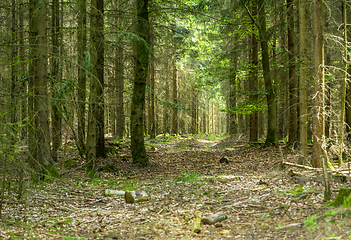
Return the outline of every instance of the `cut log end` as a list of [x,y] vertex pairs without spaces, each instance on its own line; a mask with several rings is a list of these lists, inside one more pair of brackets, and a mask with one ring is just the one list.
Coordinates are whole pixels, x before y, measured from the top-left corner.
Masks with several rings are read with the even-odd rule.
[[200,233],[201,231],[201,221],[202,213],[200,211],[196,211],[194,214],[194,218],[193,222],[194,220],[193,232],[196,233]]
[[126,203],[136,203],[146,201],[150,200],[149,199],[149,198],[145,191],[125,191],[125,199]]

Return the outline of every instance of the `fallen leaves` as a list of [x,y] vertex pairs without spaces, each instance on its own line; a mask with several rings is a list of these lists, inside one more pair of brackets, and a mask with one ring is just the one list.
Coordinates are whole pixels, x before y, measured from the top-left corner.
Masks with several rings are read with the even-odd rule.
[[[118,155],[111,155],[104,159],[98,159],[101,166],[115,166],[118,172],[99,172],[100,177],[90,182],[83,179],[84,171],[79,168],[84,164],[83,160],[78,160],[76,168],[69,169],[64,180],[29,190],[25,203],[6,198],[4,212],[5,219],[0,224],[0,238],[7,239],[14,237],[21,239],[51,239],[69,237],[79,237],[101,239],[192,239],[197,238],[224,239],[274,239],[278,238],[293,239],[298,237],[310,239],[311,233],[300,225],[308,216],[324,210],[322,182],[318,182],[315,175],[311,176],[304,186],[297,187],[288,171],[275,171],[282,158],[282,154],[274,149],[249,148],[245,147],[227,149],[235,143],[225,142],[225,148],[221,148],[221,142],[201,141],[194,139],[188,139],[172,145],[158,143],[158,148],[148,154],[153,165],[140,169],[128,162],[130,154],[129,150],[121,150]],[[105,189],[124,191],[143,191],[149,195],[148,201],[128,205],[121,196],[104,194]],[[228,218],[213,225],[199,225],[200,233],[192,233],[196,210],[205,216],[220,212],[224,213]],[[294,162],[295,156],[287,152],[284,156],[284,161]],[[305,199],[296,197],[299,191],[308,193]],[[293,169],[296,173],[307,175],[306,169]],[[333,188],[338,188],[346,184],[334,182]],[[229,160],[223,164],[218,161],[225,156]],[[343,228],[339,228],[336,232],[341,236]]]

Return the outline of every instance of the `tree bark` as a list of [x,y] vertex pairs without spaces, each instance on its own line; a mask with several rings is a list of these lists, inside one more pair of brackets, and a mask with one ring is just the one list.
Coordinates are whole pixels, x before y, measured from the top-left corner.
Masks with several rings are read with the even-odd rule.
[[[10,104],[11,111],[10,109],[11,114],[10,115],[12,127],[12,136],[16,136],[17,132],[16,134],[17,129],[16,125],[18,125],[16,116],[17,108],[18,92],[17,71],[18,73],[17,65],[16,61],[18,53],[17,50],[17,25],[16,4],[16,0],[12,0],[11,13],[12,17],[11,30],[11,45],[12,43],[11,50],[11,92],[10,97],[11,95],[11,106]],[[11,137],[11,144],[15,144],[16,139],[13,137]]]
[[52,150],[51,154],[54,161],[58,161],[58,150],[61,145],[62,141],[62,137],[61,128],[62,119],[60,109],[60,101],[61,101],[60,97],[57,93],[56,87],[60,81],[59,76],[60,78],[59,70],[60,72],[59,65],[59,49],[60,45],[59,38],[59,29],[60,25],[59,18],[59,0],[53,0],[52,5],[52,53],[53,55],[51,63],[51,74],[52,80],[51,78],[52,88],[52,110],[51,114],[52,126]]
[[342,155],[344,151],[344,130],[345,110],[346,93],[347,73],[347,67],[348,69],[347,62],[347,57],[348,53],[347,46],[347,24],[346,11],[347,3],[346,5],[346,0],[343,0],[342,5],[343,30],[343,51],[343,66],[344,64],[343,75],[342,87],[341,92],[342,90],[341,99],[341,110],[339,136],[340,134],[340,149],[338,159],[339,168],[342,164]]
[[[153,139],[156,137],[156,132],[155,113],[155,89],[156,91],[155,84],[155,60],[153,56],[151,56],[150,61],[150,100],[149,119],[150,128],[149,130],[150,138]],[[154,47],[154,36],[153,29],[154,28],[150,27],[150,48],[153,53]]]
[[[251,93],[250,95],[251,101],[255,102],[255,104],[258,100],[258,61],[259,63],[258,54],[258,42],[255,34],[253,32],[251,35],[251,65],[249,81],[249,88]],[[255,111],[249,116],[250,118],[250,141],[253,142],[257,142],[258,138],[258,113],[259,112]],[[253,16],[257,16],[257,3],[253,2],[252,10],[252,14]],[[256,29],[255,28],[254,24],[252,24],[252,30]]]
[[[20,94],[22,96],[21,101],[21,120],[25,127],[22,127],[21,132],[21,138],[27,140],[27,134],[28,128],[26,125],[28,121],[27,116],[28,116],[27,103],[27,83],[28,77],[26,74],[25,56],[24,35],[24,19],[23,15],[25,11],[23,6],[21,6],[19,12],[19,18],[18,16],[19,22],[18,28],[19,34],[19,57],[20,61],[19,68],[21,73]],[[23,2],[23,0],[20,0],[21,5]]]
[[136,53],[135,64],[135,74],[131,110],[131,148],[133,163],[141,166],[145,166],[150,164],[146,153],[144,142],[144,121],[145,95],[146,83],[148,74],[149,54],[149,50],[147,44],[149,44],[149,28],[148,5],[148,0],[136,0],[137,14],[137,35],[145,41],[136,41],[135,46]]
[[296,73],[295,60],[296,56],[295,55],[294,22],[294,17],[293,0],[287,0],[287,4],[288,12],[287,10],[288,20],[288,45],[289,67],[289,96],[290,100],[289,105],[290,110],[289,139],[289,144],[293,145],[294,143],[298,141],[297,116],[298,93],[297,84]]
[[307,159],[307,130],[308,116],[307,93],[307,89],[306,85],[307,79],[307,42],[306,35],[307,31],[306,16],[306,0],[299,0],[299,26],[300,58],[299,94],[299,101],[300,107],[299,109],[300,113],[299,134],[300,138],[301,154],[301,159],[302,159],[301,163],[306,163]]
[[174,55],[173,66],[173,99],[174,107],[173,105],[172,124],[172,134],[178,134],[178,111],[177,107],[178,101],[178,78],[177,59],[177,45],[178,44],[174,43],[174,52],[173,57]]
[[[87,167],[86,175],[91,178],[96,176],[97,156],[105,156],[104,140],[101,141],[101,133],[103,139],[104,137],[104,131],[103,126],[104,116],[103,108],[101,105],[103,102],[102,98],[103,98],[102,92],[103,86],[103,47],[100,45],[103,45],[103,1],[95,0],[91,0],[90,38],[91,50],[91,61],[92,67],[90,83],[89,105],[88,120],[87,142],[86,147],[86,156],[87,160],[86,169]],[[103,145],[103,149],[101,149],[101,144]]]
[[268,124],[267,135],[265,143],[270,145],[270,143],[275,144],[276,142],[276,118],[277,120],[276,111],[276,100],[275,87],[271,78],[270,73],[269,48],[268,50],[268,37],[266,29],[266,17],[264,0],[258,0],[259,16],[259,32],[260,36],[262,60],[263,74],[264,81],[265,85],[267,102],[268,108]]
[[78,99],[78,112],[77,110],[78,118],[78,139],[79,143],[77,145],[79,149],[78,150],[82,153],[84,153],[86,149],[85,147],[86,125],[85,123],[86,119],[86,72],[89,64],[91,63],[87,61],[87,19],[86,4],[86,0],[78,0],[78,10],[79,14],[78,23],[78,34],[77,38],[78,52],[78,87],[77,91]]
[[32,27],[34,38],[32,53],[33,61],[33,76],[34,100],[35,138],[37,145],[36,150],[37,164],[40,164],[37,167],[38,173],[41,174],[40,179],[44,179],[49,174],[52,176],[58,177],[58,173],[54,167],[53,167],[50,149],[49,112],[49,104],[47,84],[47,35],[46,37],[47,6],[48,2],[43,0],[34,0],[32,6],[35,13],[32,17],[33,18]]
[[91,0],[92,9],[91,12],[91,19],[92,29],[91,36],[93,48],[94,53],[92,54],[93,68],[94,68],[93,72],[97,82],[97,103],[96,108],[94,111],[94,116],[96,120],[96,157],[106,157],[105,149],[104,130],[105,130],[104,107],[104,0]]
[[[345,116],[346,122],[346,137],[349,142],[351,141],[351,84],[349,81],[347,85],[346,104]],[[347,14],[347,22],[351,22],[351,8],[349,7],[348,6],[346,10]],[[351,74],[351,69],[350,66],[347,70],[349,77]],[[351,42],[351,34],[348,34],[348,42]],[[351,30],[351,26],[350,23],[347,27],[350,32]],[[350,55],[348,53],[348,61],[351,61]]]
[[314,95],[314,101],[313,124],[313,154],[312,165],[315,167],[320,167],[321,164],[320,157],[323,153],[322,145],[325,140],[324,131],[325,130],[324,125],[324,52],[323,29],[323,4],[322,0],[315,0],[313,8],[313,19],[314,41],[314,74],[315,78]]

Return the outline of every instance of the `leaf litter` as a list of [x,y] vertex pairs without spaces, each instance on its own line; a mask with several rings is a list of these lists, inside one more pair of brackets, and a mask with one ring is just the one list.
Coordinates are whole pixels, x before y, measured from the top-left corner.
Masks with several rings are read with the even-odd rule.
[[[173,141],[151,140],[146,142],[151,165],[140,169],[132,164],[130,151],[127,143],[114,155],[99,159],[99,168],[98,177],[89,181],[84,178],[84,160],[79,158],[73,147],[66,151],[66,157],[76,160],[71,169],[61,169],[63,178],[52,183],[44,183],[27,190],[26,197],[22,200],[17,200],[11,195],[6,195],[3,212],[3,219],[0,223],[0,239],[349,239],[351,227],[350,214],[346,211],[327,208],[323,198],[324,187],[320,177],[313,172],[290,167],[281,169],[279,164],[283,161],[296,162],[298,157],[296,152],[277,147],[253,147],[241,142],[225,139],[221,141],[174,137]],[[122,196],[104,196],[105,189],[146,191],[150,200],[128,205]],[[199,234],[192,231],[195,211],[199,211],[205,216],[222,212],[228,217],[224,220],[213,225],[202,225]],[[341,183],[334,181],[331,188],[349,187],[349,183]],[[305,177],[303,182],[288,172],[294,171]],[[333,200],[337,193],[333,191]],[[220,161],[225,157],[228,161]]]

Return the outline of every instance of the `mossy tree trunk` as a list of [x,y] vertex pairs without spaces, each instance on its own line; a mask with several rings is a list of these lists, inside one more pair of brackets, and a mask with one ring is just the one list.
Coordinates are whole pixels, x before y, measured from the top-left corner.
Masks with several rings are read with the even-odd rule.
[[135,74],[133,91],[131,109],[131,148],[133,163],[141,166],[145,166],[149,164],[149,161],[146,152],[144,141],[144,119],[145,97],[145,91],[148,74],[149,56],[150,52],[149,47],[149,31],[148,0],[136,0],[137,14],[137,33],[139,37],[143,39],[143,41],[139,40],[135,42],[135,62]]
[[32,30],[34,38],[32,53],[33,61],[33,75],[34,101],[35,139],[37,144],[36,147],[37,169],[41,175],[39,179],[44,179],[47,175],[57,177],[59,176],[57,171],[53,166],[50,148],[49,114],[49,104],[47,84],[48,83],[47,74],[47,38],[46,34],[47,10],[48,1],[40,0],[33,0]]

